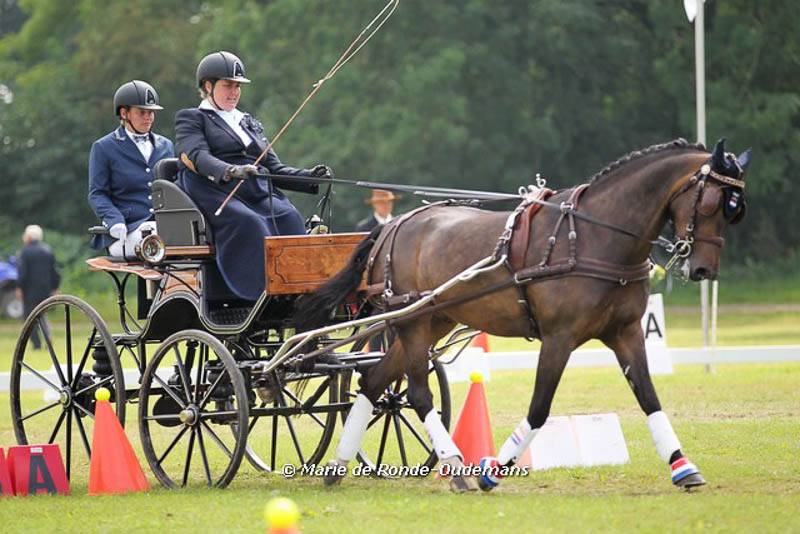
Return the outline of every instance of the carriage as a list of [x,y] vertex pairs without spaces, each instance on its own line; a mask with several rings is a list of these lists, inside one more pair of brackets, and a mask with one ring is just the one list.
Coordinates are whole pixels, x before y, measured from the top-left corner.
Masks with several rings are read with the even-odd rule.
[[[14,355],[11,378],[12,419],[19,443],[64,441],[68,474],[73,464],[73,440],[89,455],[87,424],[93,418],[93,392],[100,386],[110,389],[117,414],[124,423],[127,404],[138,404],[137,420],[144,454],[160,483],[171,488],[195,482],[222,488],[230,482],[244,457],[259,470],[323,474],[327,485],[338,483],[344,474],[314,470],[326,451],[340,415],[346,420],[333,466],[345,466],[355,456],[374,469],[377,465],[432,466],[438,460],[462,466],[460,452],[448,433],[451,400],[440,356],[453,347],[458,355],[477,329],[502,336],[540,338],[542,342],[530,410],[501,448],[498,458],[483,458],[478,484],[468,472],[451,476],[451,489],[464,491],[497,487],[501,469],[514,464],[546,421],[556,388],[572,350],[591,338],[601,340],[613,350],[647,419],[658,454],[670,466],[672,483],[684,489],[706,484],[698,469],[686,457],[650,380],[640,319],[646,307],[651,250],[658,245],[672,255],[666,266],[679,265],[692,281],[717,277],[725,227],[739,223],[746,213],[744,176],[751,153],[729,154],[720,139],[712,152],[681,139],[630,153],[596,174],[590,182],[556,192],[540,187],[522,187],[516,195],[412,186],[411,191],[449,198],[417,208],[371,233],[265,238],[265,291],[255,304],[241,302],[230,293],[215,266],[212,234],[198,208],[170,180],[176,173],[176,160],[160,161],[152,187],[154,211],[160,234],[144,237],[140,263],[117,263],[101,257],[89,261],[90,268],[108,273],[115,281],[122,334],[111,335],[96,311],[75,297],[55,296],[41,303],[26,321]],[[474,210],[476,198],[518,202],[513,212]],[[33,382],[48,389],[45,403],[25,391]],[[44,335],[46,354],[28,347],[32,335]],[[669,220],[675,228],[674,241],[657,234]],[[423,422],[424,432],[406,416],[412,408]],[[128,294],[136,293],[136,314],[126,305]],[[356,395],[354,375],[361,374]],[[33,424],[49,416],[52,423]]]
[[[18,443],[60,443],[68,476],[89,464],[95,391],[102,386],[110,390],[112,406],[122,424],[136,420],[144,456],[157,479],[167,488],[197,484],[225,488],[235,476],[243,459],[262,472],[310,472],[324,458],[339,418],[345,418],[355,396],[356,376],[381,361],[384,329],[369,317],[363,287],[338,308],[328,328],[309,336],[296,333],[292,315],[296,299],[320,285],[341,268],[365,233],[326,234],[265,238],[266,290],[255,304],[237,299],[227,287],[216,266],[212,230],[192,200],[173,183],[178,161],[170,158],[156,164],[151,190],[158,233],[146,236],[137,252],[142,261],[121,261],[99,256],[86,261],[90,270],[109,274],[114,284],[121,332],[112,334],[99,312],[77,297],[57,294],[41,303],[25,322],[13,356],[10,390],[13,427]],[[410,417],[404,378],[387,388],[373,411],[369,442],[359,451],[359,461],[369,465],[435,465],[436,457],[415,417]],[[445,426],[449,426],[451,410],[447,379],[439,355],[462,351],[475,333],[459,328],[440,346],[431,348],[430,370],[438,411]],[[33,336],[43,337],[43,350],[33,349]],[[315,357],[293,357],[301,349]],[[89,232],[106,232],[102,226]]]

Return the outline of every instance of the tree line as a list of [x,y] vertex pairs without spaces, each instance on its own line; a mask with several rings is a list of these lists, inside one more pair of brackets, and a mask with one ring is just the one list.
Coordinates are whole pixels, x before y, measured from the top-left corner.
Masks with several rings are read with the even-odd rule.
[[[285,162],[302,167],[323,161],[345,178],[506,191],[531,182],[538,171],[548,178],[551,188],[580,183],[610,161],[634,149],[679,137],[695,138],[694,61],[693,31],[678,0],[441,0],[434,2],[404,0],[390,22],[317,96],[274,148]],[[199,102],[193,75],[198,60],[211,50],[226,49],[241,56],[253,83],[245,87],[240,107],[261,119],[269,133],[277,130],[362,27],[384,4],[383,0],[138,0],[0,0],[0,204],[0,242],[15,239],[22,226],[34,222],[82,240],[85,228],[96,222],[86,202],[88,154],[92,141],[116,127],[111,101],[115,88],[132,78],[145,79],[155,86],[166,109],[157,116],[155,131],[173,138],[173,113]],[[724,136],[737,153],[752,145],[754,154],[747,185],[748,215],[745,223],[728,233],[727,262],[786,257],[800,244],[800,212],[795,206],[798,193],[792,170],[797,167],[800,125],[800,37],[794,24],[795,6],[790,0],[720,0],[706,3],[706,39],[708,142]],[[365,191],[336,187],[335,202],[336,229],[347,230],[365,214]],[[306,214],[313,209],[313,198],[293,197]],[[418,200],[405,197],[399,209],[410,208]]]

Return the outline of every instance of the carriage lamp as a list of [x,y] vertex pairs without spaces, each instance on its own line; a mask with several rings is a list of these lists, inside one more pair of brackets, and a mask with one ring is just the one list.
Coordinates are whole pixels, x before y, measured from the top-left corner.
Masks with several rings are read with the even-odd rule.
[[151,234],[146,236],[136,248],[136,255],[145,262],[156,264],[160,263],[165,258],[166,252],[166,246],[163,240],[156,234]]

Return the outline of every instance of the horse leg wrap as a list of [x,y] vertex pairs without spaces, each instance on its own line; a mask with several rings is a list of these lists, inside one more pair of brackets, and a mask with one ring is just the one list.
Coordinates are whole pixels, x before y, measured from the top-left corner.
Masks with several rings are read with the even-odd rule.
[[353,404],[346,420],[341,438],[336,453],[338,460],[346,462],[354,459],[358,451],[373,411],[373,405],[369,399],[364,395],[360,393]]
[[462,460],[463,458],[460,451],[445,428],[438,414],[435,409],[431,409],[426,416],[423,423],[426,431],[431,441],[438,458],[444,460],[451,458],[456,457]]
[[666,414],[662,411],[658,411],[648,415],[648,425],[656,448],[659,455],[665,462],[669,462],[672,454],[681,447],[680,443],[672,427]]
[[497,457],[485,457],[480,460],[480,468],[481,474],[479,480],[479,487],[485,491],[489,491],[493,489],[497,486],[504,475],[503,471],[505,467],[515,464],[522,456],[532,441],[539,429],[532,429],[526,417],[523,419],[502,446]]
[[671,471],[671,479],[674,485],[679,485],[682,480],[691,475],[699,474],[699,469],[685,457],[681,457],[670,465]]
[[512,463],[516,463],[529,446],[539,429],[532,429],[526,417],[523,419],[502,446],[497,457],[498,463],[502,466]]

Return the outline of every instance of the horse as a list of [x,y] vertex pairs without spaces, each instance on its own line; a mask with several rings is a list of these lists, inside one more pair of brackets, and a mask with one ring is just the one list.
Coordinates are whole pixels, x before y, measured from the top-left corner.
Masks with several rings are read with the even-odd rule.
[[[547,419],[556,389],[572,350],[592,339],[599,339],[614,352],[625,377],[645,415],[658,455],[668,464],[673,485],[686,490],[706,483],[699,469],[687,458],[654,389],[648,369],[643,331],[640,324],[649,296],[649,255],[667,221],[673,222],[677,241],[667,247],[692,281],[717,278],[725,228],[742,220],[745,210],[743,177],[751,157],[750,148],[738,156],[725,151],[723,138],[710,154],[703,146],[678,139],[630,153],[607,166],[582,186],[554,193],[531,221],[521,269],[486,269],[446,291],[429,310],[392,323],[393,340],[380,363],[360,377],[358,394],[349,413],[331,466],[346,465],[357,453],[375,404],[386,386],[405,374],[409,380],[408,398],[424,426],[441,463],[450,465],[452,491],[493,490],[521,457]],[[385,285],[384,296],[421,295],[458,275],[480,260],[498,254],[498,240],[508,235],[510,213],[490,211],[462,205],[432,205],[377,228],[358,247],[346,267],[315,292],[298,302],[297,321],[306,330],[323,324],[367,276],[368,283]],[[482,459],[476,478],[463,468],[463,458],[435,411],[429,386],[429,348],[459,323],[498,336],[537,337],[542,341],[529,411],[495,456]],[[338,483],[345,468],[324,479],[327,485]]]

